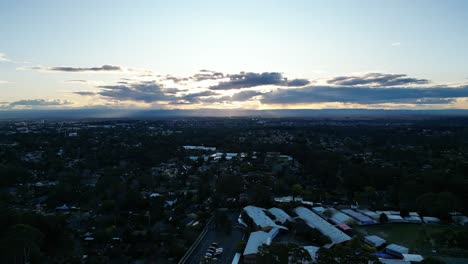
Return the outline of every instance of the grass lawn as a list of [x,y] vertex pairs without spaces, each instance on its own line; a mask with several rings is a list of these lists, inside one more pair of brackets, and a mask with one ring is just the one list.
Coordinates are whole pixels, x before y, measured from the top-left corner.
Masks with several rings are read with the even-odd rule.
[[[354,231],[358,234],[363,236],[370,235],[376,235],[387,240],[387,244],[391,244],[393,243],[404,246],[409,248],[411,252],[418,253],[424,256],[431,256],[429,255],[439,256],[468,257],[468,251],[464,250],[447,248],[443,245],[439,245],[431,238],[433,234],[446,231],[451,229],[456,230],[461,228],[457,226],[445,225],[435,225],[424,224],[420,225],[416,224],[388,224],[384,225],[362,226],[355,226]],[[437,250],[438,253],[433,254],[432,250]],[[449,263],[458,263],[456,262],[446,261]],[[468,263],[468,262],[461,262],[462,263]],[[467,259],[462,260],[467,261]]]

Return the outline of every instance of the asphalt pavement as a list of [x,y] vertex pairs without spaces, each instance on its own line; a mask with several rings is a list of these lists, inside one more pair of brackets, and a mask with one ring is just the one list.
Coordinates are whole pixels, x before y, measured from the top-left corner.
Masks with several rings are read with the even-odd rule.
[[227,234],[219,228],[217,231],[213,220],[208,227],[208,231],[204,237],[193,251],[186,261],[187,264],[199,264],[202,259],[213,242],[219,243],[219,247],[223,247],[223,254],[218,257],[218,261],[215,263],[226,264],[230,264],[232,261],[236,252],[236,246],[242,239],[244,231],[238,224],[237,219],[240,213],[236,212],[237,213],[229,213],[227,214],[232,223],[232,229],[231,234]]

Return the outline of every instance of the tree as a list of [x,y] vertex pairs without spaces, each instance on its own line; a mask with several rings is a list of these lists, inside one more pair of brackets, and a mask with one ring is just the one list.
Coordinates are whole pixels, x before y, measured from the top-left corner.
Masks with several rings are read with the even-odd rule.
[[293,196],[294,200],[297,196],[299,196],[303,194],[303,187],[299,184],[294,184],[293,186],[292,184],[291,190],[293,194]]
[[40,248],[43,242],[44,238],[44,234],[37,229],[29,225],[21,224],[16,224],[7,229],[6,234],[2,239],[0,245],[2,255],[6,260],[7,264],[13,260],[18,260],[23,263],[38,262],[41,255],[41,251]]
[[246,246],[247,242],[242,240],[242,241],[239,242],[236,246],[236,252],[241,253],[244,251]]
[[382,213],[379,218],[379,222],[382,223],[387,223],[388,221],[388,216],[386,214]]
[[330,249],[320,248],[316,255],[318,256],[316,260],[317,264],[339,264],[343,263],[362,264],[367,264],[369,260],[373,261],[375,263],[380,263],[377,257],[371,254],[374,253],[368,249],[368,247],[364,246],[358,238],[355,238],[345,244],[339,244]]
[[260,246],[257,255],[257,263],[262,264],[271,264],[292,263],[294,264],[303,263],[306,261],[311,261],[311,257],[305,249],[296,245],[291,243],[287,244],[273,243],[275,244],[268,245],[264,244]]

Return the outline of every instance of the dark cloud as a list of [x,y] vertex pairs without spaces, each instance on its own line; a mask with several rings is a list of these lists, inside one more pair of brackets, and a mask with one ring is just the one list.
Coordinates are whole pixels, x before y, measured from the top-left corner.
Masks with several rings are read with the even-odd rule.
[[201,92],[193,93],[182,96],[180,99],[185,102],[194,103],[199,103],[203,101],[201,98],[206,97],[214,96],[219,95],[218,93],[211,91],[203,91]]
[[262,95],[264,94],[258,91],[254,91],[248,90],[250,91],[242,91],[232,95],[232,96],[211,97],[204,98],[200,99],[201,102],[206,103],[211,103],[230,102],[238,102],[247,101],[251,99],[256,96]]
[[118,71],[122,71],[122,69],[120,66],[106,65],[102,65],[104,66],[96,67],[90,67],[86,68],[76,67],[62,67],[64,66],[56,67],[41,67],[37,66],[35,67],[31,67],[32,70],[44,70],[48,71],[69,72],[103,72]]
[[179,92],[186,91],[186,90],[175,88],[165,88],[164,91],[166,94],[170,94],[173,95],[178,93]]
[[240,92],[235,94],[231,96],[231,101],[246,101],[251,99],[256,96],[262,95],[263,93],[256,91],[242,91]]
[[415,84],[428,84],[429,82],[428,80],[424,79],[411,78],[404,74],[396,74],[374,73],[370,73],[362,76],[339,76],[327,81],[327,83],[336,85],[345,86],[395,86]]
[[190,78],[196,81],[213,80],[221,79],[225,77],[225,76],[223,73],[214,71],[205,70],[201,70],[200,73],[198,73],[194,75],[191,77]]
[[84,96],[93,96],[97,94],[95,92],[83,91],[76,91],[78,92],[74,92],[72,93]]
[[181,77],[177,77],[169,75],[168,75],[163,79],[168,80],[170,80],[174,82],[174,83],[178,83],[184,81],[188,81],[189,79],[190,78]]
[[238,89],[247,88],[266,85],[289,86],[302,86],[306,85],[310,83],[307,79],[297,79],[289,80],[282,75],[281,73],[277,72],[268,72],[260,73],[246,72],[242,72],[237,74],[228,75],[229,79],[230,80],[221,82],[216,85],[210,87],[210,89],[215,90],[223,90]]
[[175,96],[165,93],[163,89],[160,85],[153,81],[146,81],[142,82],[129,84],[99,86],[101,90],[97,93],[101,96],[116,100],[123,101],[127,100],[147,102],[148,103],[159,101],[169,101],[175,99]]
[[8,106],[13,108],[17,106],[32,107],[40,107],[55,106],[68,105],[72,104],[72,102],[65,100],[54,100],[36,99],[33,99],[29,100],[21,100],[12,102],[8,104]]
[[310,103],[338,102],[345,103],[373,104],[390,103],[425,104],[444,104],[452,102],[457,98],[468,97],[468,86],[460,87],[429,87],[425,88],[395,87],[368,87],[342,86],[338,87],[334,86],[313,86],[304,88],[288,89],[279,89],[273,92],[267,93],[263,95],[261,102],[265,104],[287,104]]
[[71,83],[86,83],[89,81],[80,79],[76,79],[74,80],[68,80],[64,82]]

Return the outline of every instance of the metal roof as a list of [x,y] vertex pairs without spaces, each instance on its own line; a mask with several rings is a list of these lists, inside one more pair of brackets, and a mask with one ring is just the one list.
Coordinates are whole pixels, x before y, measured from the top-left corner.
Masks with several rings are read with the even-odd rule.
[[320,232],[327,236],[332,240],[332,244],[342,243],[351,239],[348,235],[341,231],[331,224],[319,216],[308,209],[304,207],[298,207],[294,209],[294,210],[299,217],[305,220],[306,223],[313,228],[317,228]]
[[386,243],[386,240],[378,236],[374,235],[369,235],[371,236],[365,236],[365,241],[373,246],[378,247]]
[[284,223],[288,220],[292,218],[285,212],[282,209],[273,207],[273,208],[268,209],[269,212],[276,217],[276,220],[282,222],[280,223]]
[[287,228],[276,224],[274,221],[265,214],[265,209],[259,207],[253,206],[247,206],[243,208],[245,209],[244,210],[254,222],[257,226],[259,226],[263,228],[268,227],[276,227],[287,230]]

